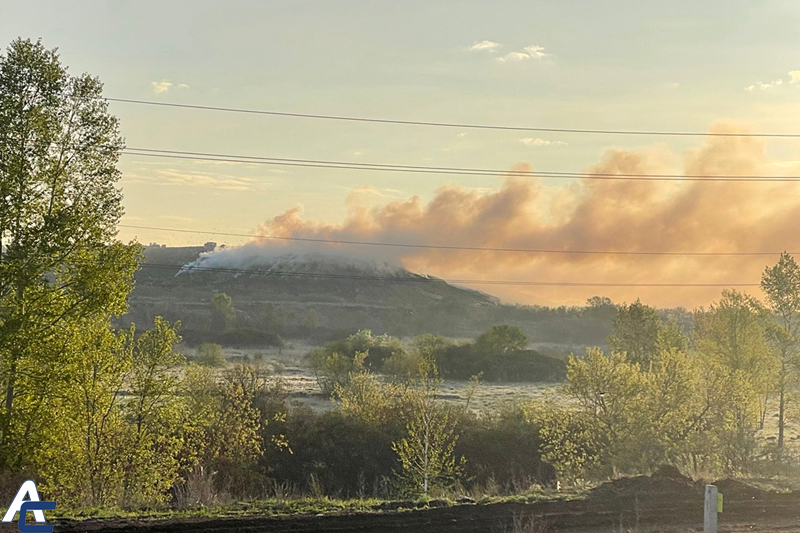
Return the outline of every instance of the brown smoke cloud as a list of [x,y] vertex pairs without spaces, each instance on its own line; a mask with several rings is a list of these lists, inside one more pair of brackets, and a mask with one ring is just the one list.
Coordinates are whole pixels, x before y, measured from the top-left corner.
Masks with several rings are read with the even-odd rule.
[[[349,215],[339,224],[303,220],[300,206],[291,208],[258,227],[259,233],[279,236],[501,248],[691,252],[800,251],[797,223],[800,219],[800,184],[783,182],[658,181],[580,180],[559,186],[545,186],[537,179],[508,177],[497,190],[480,191],[449,184],[440,188],[429,202],[417,196],[369,207],[355,201],[348,202]],[[398,261],[411,270],[450,279],[472,279],[622,283],[758,283],[764,267],[775,262],[778,257],[697,257],[573,255],[347,246],[347,251]],[[664,146],[633,150],[612,149],[586,171],[595,173],[759,176],[792,174],[799,166],[770,160],[763,140],[750,137],[708,137],[680,158]],[[652,305],[693,307],[707,304],[717,298],[722,288],[567,287],[472,285],[511,302],[549,304],[579,304],[592,295],[607,295],[619,302],[641,298]],[[712,132],[742,132],[733,124],[716,124]],[[744,289],[758,295],[758,287]]]

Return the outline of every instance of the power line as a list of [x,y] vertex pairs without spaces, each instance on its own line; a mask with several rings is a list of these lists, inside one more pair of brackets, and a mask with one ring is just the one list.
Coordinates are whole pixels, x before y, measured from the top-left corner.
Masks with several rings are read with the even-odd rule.
[[282,158],[171,150],[130,147],[125,149],[125,155],[166,158],[284,166],[411,173],[434,174],[447,174],[507,177],[531,177],[561,179],[612,180],[633,181],[696,181],[705,182],[712,181],[735,182],[800,182],[800,176],[763,176],[747,175],[743,176],[725,175],[683,175],[632,173],[621,174],[544,171],[511,170],[471,168],[419,166],[391,164],[380,164],[323,160]]
[[[429,283],[442,282],[450,284],[474,284],[497,285],[535,286],[601,287],[748,287],[761,286],[757,283],[633,283],[589,282],[535,281],[462,279],[445,280],[437,278],[415,275],[411,277],[378,276],[345,274],[330,274],[306,272],[207,267],[198,266],[185,269],[185,273],[198,272],[217,272],[239,274],[250,274],[280,277],[335,279],[370,281],[406,282]],[[175,270],[176,266],[172,265],[153,263],[143,263],[140,267],[149,268]]]
[[[207,235],[212,235],[258,239],[330,244],[427,249],[462,251],[482,251],[539,254],[568,254],[651,256],[770,256],[779,255],[783,252],[696,252],[644,251],[598,250],[570,250],[548,249],[487,247],[405,243],[396,243],[372,241],[361,241],[334,239],[270,236],[266,235],[194,230],[139,225],[117,224],[120,228],[138,229]],[[794,255],[798,252],[789,252]]]
[[288,117],[355,122],[389,124],[455,128],[529,132],[622,135],[655,136],[696,137],[758,137],[781,138],[800,138],[800,134],[762,133],[732,133],[710,132],[610,130],[594,129],[531,127],[480,124],[435,122],[349,116],[261,110],[199,105],[117,98],[104,98],[109,101],[115,102],[188,109]]

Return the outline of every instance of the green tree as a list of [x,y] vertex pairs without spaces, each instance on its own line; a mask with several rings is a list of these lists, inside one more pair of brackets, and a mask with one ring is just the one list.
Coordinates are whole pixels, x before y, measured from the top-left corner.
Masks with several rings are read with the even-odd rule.
[[132,365],[126,379],[129,397],[125,404],[124,412],[130,424],[130,442],[125,464],[123,486],[123,501],[126,506],[137,506],[163,502],[178,476],[179,465],[177,459],[180,435],[176,434],[175,428],[179,419],[180,380],[177,371],[185,362],[185,358],[174,350],[174,345],[181,340],[177,333],[180,324],[171,325],[160,317],[156,317],[153,328],[136,337],[133,325],[128,336],[132,344],[131,349]]
[[586,307],[584,312],[586,316],[593,317],[605,321],[611,321],[616,316],[618,309],[611,299],[607,297],[594,296],[586,300]]
[[638,299],[631,304],[621,306],[612,323],[612,330],[607,340],[609,351],[625,354],[629,361],[640,364],[646,371],[659,352],[673,350],[682,351],[686,350],[686,339],[677,323],[670,321],[664,324],[655,309],[643,304]]
[[325,350],[317,349],[311,355],[311,366],[314,372],[318,384],[323,393],[329,395],[334,391],[336,385],[343,386],[347,384],[352,370],[354,366],[354,360],[337,352],[329,352]]
[[442,381],[439,377],[434,363],[424,362],[419,372],[418,387],[411,396],[409,417],[406,423],[406,436],[393,443],[392,447],[397,455],[401,465],[400,479],[410,493],[428,495],[430,488],[450,485],[462,471],[462,465],[456,459],[455,448],[458,438],[455,428],[453,412],[449,408],[438,404],[436,400]]
[[791,254],[783,253],[775,266],[766,268],[762,276],[761,287],[764,292],[773,319],[767,329],[768,338],[778,352],[780,360],[780,368],[777,380],[777,388],[779,397],[778,448],[783,450],[786,419],[787,392],[797,379],[798,353],[798,333],[800,333],[800,269]]
[[764,311],[760,303],[753,298],[736,290],[724,290],[719,302],[711,305],[708,310],[697,311],[694,315],[694,343],[696,349],[706,361],[719,367],[719,371],[736,380],[744,380],[755,397],[750,401],[759,405],[759,426],[763,429],[769,395],[775,390],[780,364],[775,351],[767,341],[765,324],[763,319]]
[[229,329],[234,325],[236,317],[236,312],[231,297],[224,293],[215,293],[211,299],[210,304],[213,315],[217,323],[217,327],[225,330]]
[[598,430],[597,422],[584,411],[571,407],[564,406],[555,401],[550,399],[540,402],[533,402],[522,407],[527,420],[538,428],[542,459],[554,467],[561,478],[571,481],[586,477],[588,473],[600,460],[600,451],[603,447],[602,432]]
[[96,506],[116,505],[119,501],[128,435],[120,407],[120,395],[131,364],[130,352],[126,349],[123,336],[115,336],[102,319],[84,319],[65,328],[63,338],[68,345],[70,363],[66,369],[61,365],[57,371],[68,371],[70,377],[59,384],[60,394],[48,394],[40,399],[48,414],[48,431],[38,431],[32,434],[37,451],[32,464],[42,476],[48,489],[67,505]]
[[607,357],[600,349],[588,349],[584,358],[580,359],[571,356],[568,367],[566,387],[566,392],[586,411],[592,414],[608,437],[612,448],[612,453],[619,453],[615,448],[628,439],[633,428],[632,420],[638,415],[641,408],[640,401],[647,387],[647,379],[636,364],[630,363],[622,353],[615,352]]
[[87,75],[69,76],[55,51],[46,50],[40,43],[19,39],[11,43],[6,55],[0,58],[0,198],[4,199],[0,215],[0,467],[20,468],[31,459],[32,442],[54,429],[42,408],[52,399],[68,392],[73,385],[71,366],[81,366],[78,335],[83,324],[110,329],[110,317],[123,313],[140,252],[138,245],[124,245],[115,239],[116,226],[122,214],[121,192],[115,187],[121,173],[115,168],[123,146],[117,119],[108,113],[99,79]]
[[[177,490],[179,494],[186,490],[187,480],[200,478],[215,485],[207,488],[212,495],[222,491],[238,494],[241,487],[236,486],[236,478],[251,469],[263,452],[263,442],[261,432],[261,414],[255,404],[257,393],[258,380],[252,380],[238,372],[236,367],[225,373],[218,379],[211,368],[190,365],[187,369],[183,387],[183,405],[181,422],[182,446],[178,455],[183,483],[178,485]],[[199,503],[214,503],[213,498]]]
[[478,350],[488,353],[508,353],[518,351],[523,349],[528,345],[528,340],[519,327],[507,325],[495,325],[479,335],[475,341],[475,345]]
[[334,383],[333,397],[340,401],[340,409],[345,415],[380,424],[387,424],[404,413],[409,395],[408,387],[397,383],[385,383],[363,366],[364,352],[356,355],[353,366],[346,384]]
[[441,335],[426,333],[417,336],[412,339],[410,344],[414,351],[420,356],[429,359],[435,359],[436,355],[454,344],[451,340]]

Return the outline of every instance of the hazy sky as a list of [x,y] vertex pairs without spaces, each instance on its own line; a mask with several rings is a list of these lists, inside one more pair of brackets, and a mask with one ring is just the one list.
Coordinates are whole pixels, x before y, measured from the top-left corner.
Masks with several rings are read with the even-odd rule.
[[[800,1],[622,0],[484,1],[275,1],[0,1],[0,43],[19,37],[41,38],[46,47],[57,47],[73,73],[89,72],[103,79],[109,97],[243,108],[435,121],[571,128],[706,131],[715,124],[734,130],[800,133]],[[296,235],[335,235],[403,241],[534,247],[699,250],[800,250],[800,239],[783,230],[800,204],[800,189],[794,185],[717,186],[680,184],[643,191],[629,187],[605,190],[580,182],[503,183],[501,178],[422,175],[212,163],[124,156],[125,223],[175,228],[251,233],[261,229]],[[292,158],[506,169],[523,162],[536,170],[579,171],[589,168],[744,173],[799,175],[800,140],[715,144],[700,139],[521,133],[337,122],[162,108],[114,103],[128,146]],[[672,260],[656,263],[635,258],[585,260],[458,256],[420,255],[396,257],[406,264],[444,277],[530,280],[678,282],[756,282],[769,257],[723,264],[716,260]],[[654,304],[707,304],[719,289],[527,288],[501,287],[490,291],[515,302],[576,303],[597,292],[629,300],[640,294]],[[121,237],[172,244],[195,243],[211,239],[236,244],[246,239],[123,228]],[[689,200],[706,195],[707,207]],[[723,220],[709,211],[727,211]],[[523,208],[505,204],[525,200]]]

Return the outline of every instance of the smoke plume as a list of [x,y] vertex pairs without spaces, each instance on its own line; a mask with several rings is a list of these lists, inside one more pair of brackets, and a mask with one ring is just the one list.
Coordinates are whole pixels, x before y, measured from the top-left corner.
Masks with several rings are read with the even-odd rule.
[[[495,248],[618,251],[706,252],[799,251],[800,184],[783,182],[666,181],[578,180],[570,184],[544,185],[540,180],[510,176],[495,190],[471,190],[455,184],[442,186],[428,202],[416,196],[371,207],[348,203],[349,214],[341,224],[305,220],[298,205],[262,224],[257,233],[273,236]],[[550,254],[329,245],[339,253],[365,257],[447,279],[621,283],[757,283],[765,266],[775,262],[778,256],[642,256]],[[772,162],[761,139],[751,137],[708,137],[680,157],[661,145],[645,149],[610,149],[587,173],[759,176],[789,175],[798,170],[797,164]],[[653,287],[487,286],[476,284],[471,287],[490,292],[510,302],[553,304],[576,304],[595,294],[610,296],[617,302],[638,298],[655,305],[692,307],[709,303],[718,296],[722,288],[694,287]],[[266,254],[290,249],[295,244],[261,240],[248,246]],[[742,132],[733,124],[716,124],[711,132]],[[758,287],[745,289],[758,295]]]

